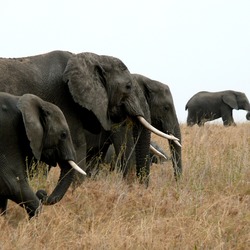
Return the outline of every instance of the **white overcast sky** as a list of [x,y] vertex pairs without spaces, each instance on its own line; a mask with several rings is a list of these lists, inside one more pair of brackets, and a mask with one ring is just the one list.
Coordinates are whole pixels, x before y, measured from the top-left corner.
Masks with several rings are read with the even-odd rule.
[[[112,55],[121,59],[133,73],[139,73],[169,85],[172,92],[179,121],[185,122],[187,114],[185,110],[185,104],[193,94],[201,90],[216,91],[230,89],[245,92],[250,100],[250,0],[128,0],[124,1],[114,0],[39,0],[9,0],[0,2],[0,57],[17,57],[34,55],[55,50],[66,50],[76,53],[88,51],[100,54]],[[235,121],[245,121],[245,111],[234,111]]]

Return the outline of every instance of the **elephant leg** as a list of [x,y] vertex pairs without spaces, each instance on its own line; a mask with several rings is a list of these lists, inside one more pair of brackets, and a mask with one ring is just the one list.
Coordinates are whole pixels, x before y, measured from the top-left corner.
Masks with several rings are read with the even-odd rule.
[[94,176],[99,173],[100,167],[100,163],[104,163],[105,161],[105,157],[107,153],[109,146],[112,144],[110,136],[110,131],[107,131],[103,130],[98,134],[92,134],[86,131],[87,154],[86,161],[86,168],[85,173],[86,171],[89,177]]
[[109,149],[112,144],[111,136],[110,132],[104,132],[102,136],[101,143],[99,147],[98,148],[98,153],[96,154],[98,157],[98,161],[96,165],[97,171],[96,169],[96,173],[98,173],[100,169],[99,166],[100,163],[105,163],[105,158]]
[[198,120],[197,125],[198,123],[199,128],[200,127],[204,126],[205,122],[205,120]]
[[187,119],[187,126],[193,126],[195,123],[191,117],[189,113]]
[[16,189],[15,193],[10,197],[10,199],[22,207],[24,207],[29,216],[29,218],[31,218],[39,213],[41,209],[41,203],[38,198],[34,193],[30,186],[29,185],[26,180],[19,180]]
[[116,168],[120,171],[122,172],[124,178],[127,176],[128,172],[132,171],[133,167],[134,164],[135,166],[135,161],[133,151],[134,153],[134,145],[132,131],[132,127],[130,122],[126,122],[125,124],[121,124],[118,129],[117,127],[114,132],[113,130],[112,136],[112,140],[117,158],[116,162],[114,163],[113,164],[112,168]]
[[112,142],[106,141],[102,147],[98,147],[94,149],[90,149],[87,154],[86,165],[87,166],[86,171],[89,177],[93,177],[97,175],[99,173],[100,167],[100,163],[104,163],[105,161],[105,157],[109,148]]
[[196,111],[189,110],[188,112],[187,123],[188,126],[195,126],[193,125],[198,124],[199,119],[198,115]]
[[4,197],[1,197],[0,200],[0,213],[1,215],[5,215],[6,213],[8,199]]
[[191,127],[195,125],[196,124],[190,121],[187,121],[187,126]]
[[232,110],[229,110],[225,111],[222,115],[223,125],[225,126],[229,126],[234,125],[234,126],[236,125],[233,118],[232,114]]
[[139,179],[140,183],[144,183],[147,188],[149,183],[150,165],[150,154],[149,147],[151,139],[151,133],[146,129],[139,126],[138,128],[134,130],[134,135],[136,146],[136,151],[135,149],[136,155],[136,174]]

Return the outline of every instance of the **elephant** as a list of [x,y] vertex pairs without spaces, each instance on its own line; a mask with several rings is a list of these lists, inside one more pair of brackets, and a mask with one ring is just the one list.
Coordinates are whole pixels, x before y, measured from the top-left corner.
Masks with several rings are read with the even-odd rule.
[[[151,79],[139,74],[130,74],[135,84],[139,88],[138,92],[142,93],[145,98],[143,100],[145,105],[149,106],[151,124],[157,129],[166,133],[172,134],[179,139],[181,143],[181,132],[171,92],[168,85],[162,83]],[[112,135],[118,140],[120,140],[120,146],[114,145],[116,157],[115,161],[117,166],[121,165],[121,171],[124,173],[125,177],[132,167],[135,160],[133,156],[134,141],[137,139],[131,139],[134,136],[132,135],[127,136],[128,132],[125,128],[123,133],[118,133],[118,135]],[[181,176],[182,172],[182,164],[181,149],[180,145],[174,140],[169,140],[169,144],[171,152],[172,157],[171,157],[173,165],[174,170],[174,174],[177,180]],[[122,163],[118,162],[120,156],[121,146],[126,140],[125,155],[126,153],[125,161],[128,161],[124,163],[124,159],[121,160]],[[105,157],[107,149],[112,142],[108,141],[106,149],[101,149],[103,158],[102,159],[105,163]],[[137,176],[140,172],[142,170],[138,168],[136,163],[136,168]],[[150,171],[148,167],[146,170],[146,175],[148,178]],[[147,159],[151,159],[149,156],[149,151]],[[136,151],[135,155],[139,153]],[[130,161],[127,159],[131,159]]]
[[246,117],[247,120],[250,120],[250,112],[247,112]]
[[221,117],[223,121],[223,125],[226,126],[236,125],[233,118],[232,113],[233,109],[239,110],[240,109],[250,111],[250,106],[249,101],[245,94],[245,93],[235,91],[231,90],[224,90],[226,91],[214,92],[202,91],[197,93],[193,96],[190,99],[185,106],[185,110],[188,110],[187,125],[192,126],[196,124],[199,126],[203,126],[205,122],[210,121],[217,119]]
[[[144,126],[150,124],[150,116],[148,107],[145,104],[145,98],[140,92],[134,83],[127,67],[121,60],[115,57],[86,52],[75,54],[65,51],[53,51],[48,53],[39,55],[21,58],[0,58],[0,90],[11,94],[22,95],[26,93],[30,93],[38,96],[46,101],[51,102],[58,106],[63,112],[69,126],[74,147],[76,151],[77,163],[83,170],[87,170],[88,166],[91,162],[96,148],[105,147],[106,135],[120,124],[124,124],[128,118],[133,121],[133,127],[134,133],[139,135],[136,146],[136,151],[139,152],[136,156],[136,163],[139,169],[149,168],[149,163],[146,156],[148,155],[150,144],[150,131]],[[114,145],[119,144],[118,136],[109,137]],[[77,185],[82,183],[83,179],[80,175],[75,175]],[[167,138],[177,140],[179,139],[171,135],[163,135]]]
[[[178,138],[181,144],[181,132],[179,123],[175,108],[173,98],[169,86],[165,84],[155,80],[149,78],[140,74],[132,74],[133,79],[140,87],[145,97],[149,107],[150,112],[151,124],[156,128],[164,133],[171,134]],[[174,140],[169,140],[168,139],[171,153],[171,157],[174,170],[174,174],[177,180],[181,176],[182,172],[182,156],[181,145]]]
[[[76,157],[68,125],[62,111],[54,104],[47,102],[32,94],[25,94],[21,96],[15,96],[4,92],[0,92],[0,193],[0,214],[5,214],[8,200],[9,199],[25,208],[30,218],[37,214],[40,210],[40,204],[42,199],[43,204],[50,205],[54,204],[61,200],[66,192],[72,181],[73,175],[72,169],[75,169],[83,174],[87,174],[75,163]],[[33,157],[38,161],[42,161],[51,166],[59,165],[61,169],[61,173],[57,184],[53,192],[48,197],[45,190],[38,190],[35,195],[28,183],[27,166],[31,166]]]

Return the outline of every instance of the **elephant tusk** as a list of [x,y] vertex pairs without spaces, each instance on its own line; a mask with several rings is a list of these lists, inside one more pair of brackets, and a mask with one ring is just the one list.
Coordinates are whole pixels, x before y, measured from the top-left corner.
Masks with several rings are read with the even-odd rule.
[[182,146],[179,142],[180,141],[174,140],[174,141],[179,147],[183,147]]
[[68,162],[71,166],[72,168],[84,175],[87,175],[85,171],[84,171],[73,161],[69,160]]
[[145,127],[149,130],[157,135],[167,139],[172,140],[179,146],[181,147],[181,144],[179,143],[179,139],[172,135],[168,135],[168,134],[162,132],[154,127],[149,123],[141,116],[137,116],[138,119],[144,127]]
[[167,160],[168,160],[168,158],[154,147],[151,145],[150,146],[150,150],[155,154]]

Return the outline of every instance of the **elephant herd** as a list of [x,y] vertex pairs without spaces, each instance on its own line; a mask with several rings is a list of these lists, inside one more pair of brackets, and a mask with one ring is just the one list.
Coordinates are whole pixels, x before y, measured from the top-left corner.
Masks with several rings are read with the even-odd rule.
[[[5,215],[8,199],[13,201],[25,208],[30,218],[38,213],[42,204],[51,205],[61,200],[72,182],[77,186],[83,182],[85,173],[89,174],[100,158],[104,158],[111,143],[119,159],[119,167],[125,178],[130,169],[135,166],[136,175],[141,183],[148,185],[151,162],[149,158],[151,131],[169,140],[175,177],[179,177],[182,171],[181,152],[181,134],[170,90],[167,85],[150,79],[141,75],[131,74],[125,64],[117,58],[87,52],[78,54],[62,51],[51,51],[53,52],[35,56],[20,58],[0,58],[0,168],[0,213]],[[53,192],[49,196],[44,189],[34,193],[28,183],[27,169],[33,161],[41,161],[50,166],[59,166],[61,171],[58,182]]]
[[[37,214],[41,209],[41,205],[53,205],[62,199],[72,182],[77,186],[82,184],[86,175],[90,175],[100,162],[108,161],[109,151],[111,147],[115,153],[115,167],[119,169],[125,179],[131,169],[135,169],[136,175],[141,183],[148,185],[150,172],[150,165],[157,159],[150,156],[150,150],[166,159],[171,159],[176,180],[182,175],[181,131],[179,125],[171,92],[167,85],[138,74],[132,74],[124,63],[118,58],[86,52],[77,54],[64,51],[52,51],[52,52],[35,56],[20,58],[0,58],[0,208],[0,214],[5,214],[8,200],[13,201],[25,208],[30,218]],[[234,123],[232,116],[232,109],[244,109],[250,111],[250,106],[246,96],[242,93],[230,91],[214,93],[201,92],[192,97],[187,103],[188,115],[187,124],[191,126],[195,124],[202,125],[207,121],[222,117],[224,125],[230,125]],[[61,171],[58,182],[52,193],[48,195],[45,190],[38,190],[35,194],[29,186],[27,172],[34,161],[42,161],[51,167],[59,165]],[[171,154],[170,158],[151,141],[151,132],[168,140]],[[246,119],[250,119],[249,111]]]

